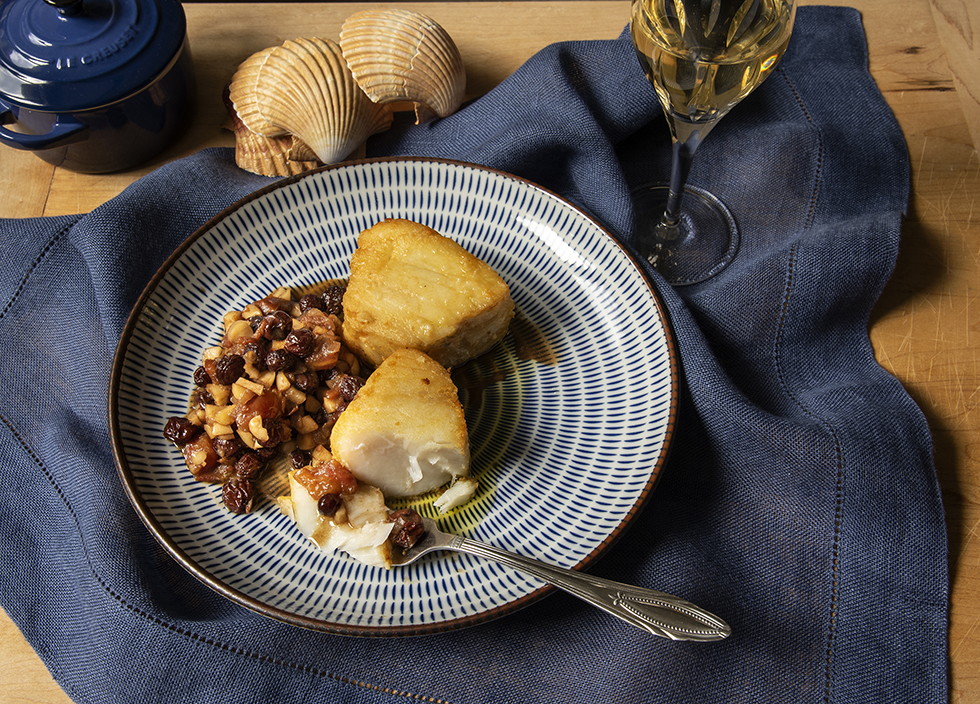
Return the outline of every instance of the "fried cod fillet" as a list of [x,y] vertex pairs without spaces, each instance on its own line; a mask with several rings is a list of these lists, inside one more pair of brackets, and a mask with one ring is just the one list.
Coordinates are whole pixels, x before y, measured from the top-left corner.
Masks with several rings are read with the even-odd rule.
[[331,450],[333,457],[343,463],[359,481],[378,487],[386,497],[414,496],[434,490],[453,479],[469,473],[469,444],[463,409],[458,398],[458,392],[447,369],[424,353],[408,348],[393,351],[371,375],[338,419],[331,432]]
[[493,269],[452,240],[421,224],[401,219],[388,219],[361,233],[351,261],[351,272],[343,302],[344,309],[343,338],[348,347],[370,365],[377,366],[397,349],[406,348],[421,350],[446,367],[456,366],[487,351],[503,338],[514,315],[514,305],[508,286]]

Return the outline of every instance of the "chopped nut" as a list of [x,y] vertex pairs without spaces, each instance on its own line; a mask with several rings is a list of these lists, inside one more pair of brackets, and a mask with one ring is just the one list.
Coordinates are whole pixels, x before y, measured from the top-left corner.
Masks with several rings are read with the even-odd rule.
[[271,295],[270,297],[278,298],[291,303],[292,301],[292,289],[289,287],[278,287]]
[[202,360],[213,360],[219,358],[225,354],[225,350],[222,346],[218,345],[206,349],[202,354]]
[[339,394],[330,394],[332,395],[325,396],[322,401],[322,409],[328,413],[331,413],[337,410],[340,406],[342,400]]
[[232,322],[227,326],[225,336],[229,343],[234,342],[243,337],[251,337],[253,333],[250,323],[246,320],[239,319]]
[[207,460],[208,455],[206,451],[202,449],[198,449],[188,454],[188,459],[194,466],[203,466]]
[[[257,383],[248,379],[240,378],[236,383],[240,386],[256,395],[260,395],[264,393],[265,389],[271,387],[271,382],[267,387],[265,384]],[[274,374],[271,380],[274,381]]]
[[248,430],[259,443],[267,443],[269,440],[269,434],[267,429],[263,425],[263,418],[258,415],[252,417],[248,424]]
[[[267,389],[271,388],[275,385],[277,373],[274,371],[267,370],[259,375],[256,380],[263,387]],[[261,394],[261,391],[257,392]]]
[[215,423],[209,428],[205,427],[210,437],[215,438],[221,436],[233,435],[234,431],[232,425],[223,424],[219,424]]
[[231,398],[238,404],[246,403],[261,392],[257,393],[238,382],[237,382],[231,386]]
[[231,389],[230,385],[214,384],[207,384],[206,389],[214,401],[214,404],[218,406],[223,406],[227,405],[231,395]]
[[300,435],[316,432],[319,428],[319,426],[313,418],[308,415],[302,415],[292,422],[292,426]]
[[259,449],[261,446],[255,439],[250,432],[240,427],[236,431],[239,437],[246,446],[251,449]]
[[222,406],[214,405],[210,405],[206,407],[207,418],[213,423],[225,425],[232,425],[235,421],[235,411],[236,407],[233,405],[226,405]]
[[242,314],[238,311],[230,311],[225,313],[222,318],[223,324],[226,330],[230,324],[238,320],[242,320]]
[[297,406],[301,406],[304,405],[307,397],[303,392],[293,387],[290,387],[283,392],[283,397],[288,401],[293,403]]
[[296,442],[297,448],[299,449],[308,451],[313,449],[318,443],[318,432],[311,432],[309,433],[301,434],[297,437]]
[[332,454],[327,448],[322,445],[319,445],[312,450],[311,457],[311,461],[328,462],[334,458]]

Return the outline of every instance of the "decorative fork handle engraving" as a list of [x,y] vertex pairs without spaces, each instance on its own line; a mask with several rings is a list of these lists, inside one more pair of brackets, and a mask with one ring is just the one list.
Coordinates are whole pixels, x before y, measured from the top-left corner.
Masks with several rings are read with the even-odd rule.
[[726,622],[694,604],[670,594],[620,583],[548,564],[497,548],[491,545],[456,536],[442,547],[446,549],[473,554],[509,566],[533,576],[602,609],[608,613],[652,634],[674,640],[713,641],[724,639],[732,633]]

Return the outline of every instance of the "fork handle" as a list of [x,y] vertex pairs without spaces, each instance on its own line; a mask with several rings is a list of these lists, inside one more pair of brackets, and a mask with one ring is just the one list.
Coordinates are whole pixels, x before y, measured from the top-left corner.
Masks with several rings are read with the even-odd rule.
[[731,634],[731,629],[725,621],[688,601],[666,593],[625,584],[552,565],[473,540],[457,536],[445,548],[490,559],[533,576],[589,603],[624,621],[655,635],[675,640],[700,641],[714,641],[726,638]]

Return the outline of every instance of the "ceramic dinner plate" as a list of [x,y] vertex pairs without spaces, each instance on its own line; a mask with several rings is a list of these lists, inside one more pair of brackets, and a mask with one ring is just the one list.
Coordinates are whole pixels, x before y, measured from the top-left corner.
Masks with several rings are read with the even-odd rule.
[[[494,268],[509,285],[518,311],[508,335],[492,352],[454,371],[470,434],[473,475],[481,485],[473,500],[438,519],[444,529],[565,567],[584,569],[622,534],[650,495],[665,459],[674,424],[677,401],[676,352],[660,301],[634,262],[604,229],[563,199],[511,175],[467,164],[413,159],[393,159],[338,165],[281,181],[232,206],[191,236],[155,275],[132,312],[117,349],[110,387],[111,434],[120,477],[138,514],[168,552],[201,581],[241,605],[282,621],[336,633],[381,636],[431,633],[475,624],[527,605],[551,590],[533,578],[467,555],[441,553],[392,571],[367,566],[339,553],[324,553],[302,536],[268,497],[246,516],[231,515],[220,503],[220,488],[196,482],[162,432],[168,416],[183,414],[202,350],[221,341],[221,316],[286,285],[300,288],[347,277],[358,234],[384,218],[399,217],[422,222],[454,240]],[[421,514],[439,516],[429,497],[388,506],[413,505]]]

